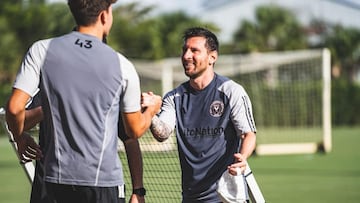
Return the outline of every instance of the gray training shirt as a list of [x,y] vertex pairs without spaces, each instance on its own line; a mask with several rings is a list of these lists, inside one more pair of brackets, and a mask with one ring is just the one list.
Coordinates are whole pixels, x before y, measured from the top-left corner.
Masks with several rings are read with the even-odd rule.
[[207,87],[202,90],[196,90],[191,87],[189,81],[182,84],[164,96],[161,112],[159,118],[170,126],[176,127],[176,133],[180,162],[182,170],[182,188],[183,202],[200,202],[207,203],[220,202],[216,192],[217,181],[230,164],[234,162],[233,154],[239,152],[240,144],[240,135],[250,132],[256,132],[255,122],[253,116],[251,102],[246,92],[242,86],[227,78],[216,74],[213,80]]
[[115,51],[95,37],[77,32],[73,32],[60,37],[39,41],[33,44],[24,58],[13,87],[23,90],[31,96],[39,87],[44,114],[44,120],[41,131],[46,141],[46,146],[42,146],[45,152],[44,162],[45,172],[45,181],[54,183],[63,184],[107,187],[120,185],[124,184],[121,164],[117,152],[117,143],[119,112],[134,112],[140,110],[140,90],[139,79],[134,67],[125,57]]

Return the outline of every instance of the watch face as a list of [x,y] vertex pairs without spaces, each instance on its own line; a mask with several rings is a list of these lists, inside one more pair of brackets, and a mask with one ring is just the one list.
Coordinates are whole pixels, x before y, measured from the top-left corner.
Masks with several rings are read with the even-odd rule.
[[137,188],[139,189],[134,189],[133,192],[133,194],[136,194],[140,196],[145,196],[146,195],[146,191],[145,188]]

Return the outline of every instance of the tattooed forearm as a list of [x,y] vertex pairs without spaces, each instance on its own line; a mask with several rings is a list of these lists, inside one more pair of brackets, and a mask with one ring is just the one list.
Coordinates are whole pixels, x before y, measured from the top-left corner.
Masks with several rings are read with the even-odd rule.
[[157,116],[154,116],[152,119],[150,129],[154,137],[157,141],[162,142],[169,138],[170,134],[171,136],[172,131],[171,127],[170,127],[165,123],[160,120]]

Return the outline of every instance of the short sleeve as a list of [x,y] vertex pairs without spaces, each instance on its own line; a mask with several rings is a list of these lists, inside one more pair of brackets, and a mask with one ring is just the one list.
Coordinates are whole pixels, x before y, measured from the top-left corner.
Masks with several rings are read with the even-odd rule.
[[25,92],[31,96],[35,94],[39,86],[41,68],[45,60],[47,50],[50,40],[42,40],[35,43],[31,46],[23,59],[19,70],[16,77],[13,87],[21,90]]
[[131,112],[135,112],[140,110],[141,106],[140,102],[141,96],[140,82],[139,77],[134,66],[133,65],[130,61],[120,54],[119,54],[121,70],[123,75],[124,82],[125,82],[122,96],[121,105],[121,111],[130,113]]

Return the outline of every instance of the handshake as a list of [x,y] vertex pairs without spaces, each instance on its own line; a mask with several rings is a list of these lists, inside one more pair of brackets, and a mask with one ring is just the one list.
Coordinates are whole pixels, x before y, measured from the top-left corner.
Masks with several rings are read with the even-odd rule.
[[153,115],[154,115],[161,111],[160,110],[162,102],[162,100],[161,96],[157,95],[156,95],[152,92],[145,92],[141,94],[141,105],[143,113],[147,108],[152,108],[153,110]]

